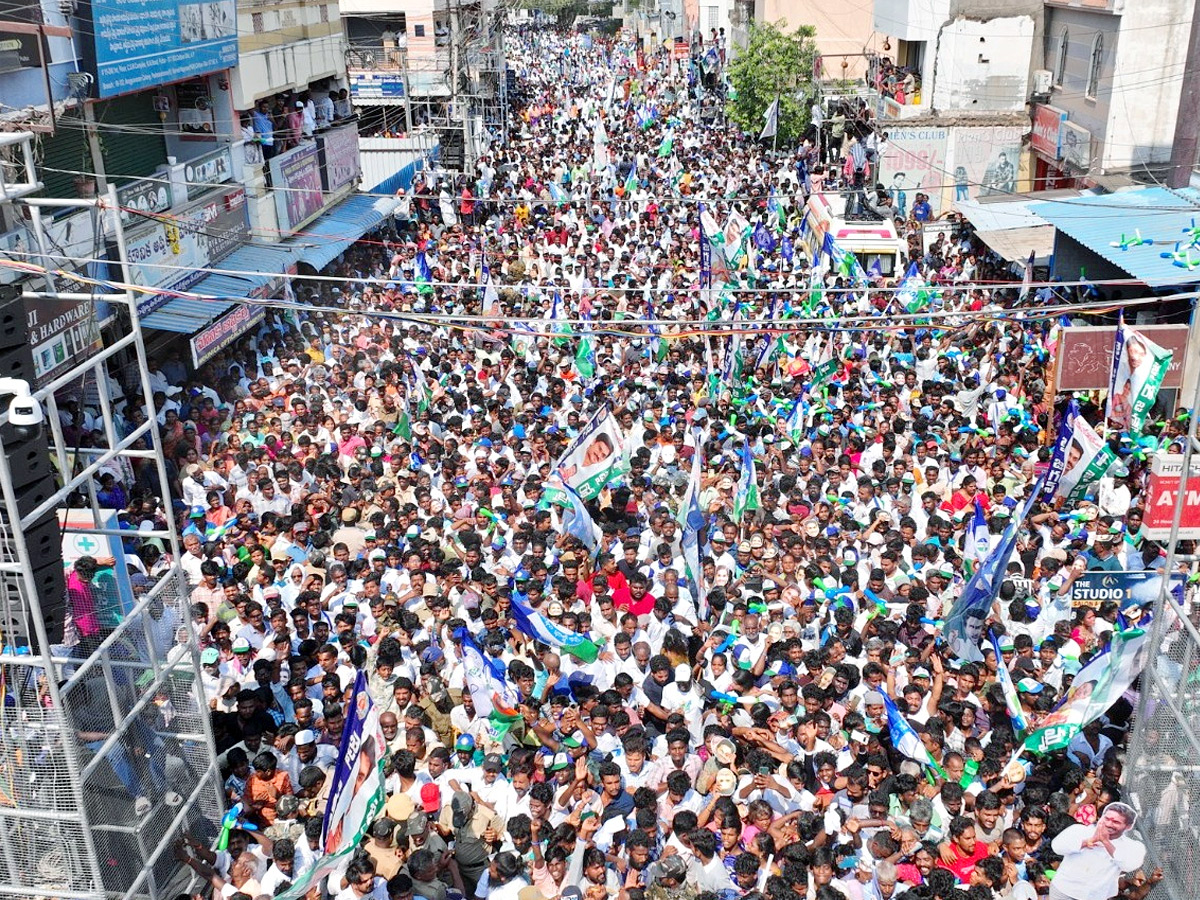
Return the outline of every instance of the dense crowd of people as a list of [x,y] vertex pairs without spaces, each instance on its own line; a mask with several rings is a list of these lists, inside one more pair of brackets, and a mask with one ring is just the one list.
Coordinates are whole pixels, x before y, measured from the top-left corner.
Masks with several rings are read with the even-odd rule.
[[[910,219],[910,252],[928,293],[922,315],[900,312],[893,278],[821,266],[802,249],[798,232],[806,190],[838,190],[842,158],[824,159],[809,141],[774,152],[730,128],[699,124],[697,93],[665,54],[638,64],[623,46],[540,31],[513,36],[511,53],[527,98],[509,144],[491,148],[465,185],[431,173],[404,196],[396,227],[361,242],[297,293],[312,311],[273,310],[258,333],[195,372],[175,358],[153,368],[158,420],[182,526],[188,603],[158,613],[197,641],[228,803],[241,805],[223,848],[190,838],[176,853],[228,900],[277,896],[317,863],[328,796],[357,677],[364,672],[386,745],[386,806],[350,860],[308,892],[341,900],[601,900],[949,900],[1144,897],[1158,878],[1130,830],[1138,814],[1122,791],[1122,744],[1134,708],[1128,695],[1056,753],[1022,755],[998,674],[1009,672],[1027,721],[1041,722],[1119,627],[1117,606],[1071,607],[1070,586],[1088,569],[1151,569],[1163,548],[1141,535],[1145,459],[1131,453],[1080,500],[1024,503],[1047,466],[1058,417],[1048,371],[1057,318],[1004,318],[1019,298],[999,262],[956,222],[927,240],[928,224]],[[616,415],[626,465],[585,504],[600,539],[590,548],[551,489],[561,454],[603,408]],[[944,621],[980,558],[1027,511],[996,598],[972,650],[945,640]],[[716,221],[771,227],[712,287],[701,282],[701,203]],[[463,652],[468,640],[502,668],[519,706],[515,721],[477,714]],[[155,486],[128,472],[103,486],[132,527],[152,513]],[[542,642],[517,625],[514,603],[600,648],[591,659]],[[699,493],[701,572],[687,566],[682,504],[689,487]],[[74,638],[93,637],[102,625],[75,607]],[[1150,426],[1166,448],[1183,432],[1172,418]],[[143,575],[156,576],[165,563],[152,548],[136,556]],[[918,736],[928,761],[900,739],[899,720]],[[127,770],[131,794],[150,788]]]

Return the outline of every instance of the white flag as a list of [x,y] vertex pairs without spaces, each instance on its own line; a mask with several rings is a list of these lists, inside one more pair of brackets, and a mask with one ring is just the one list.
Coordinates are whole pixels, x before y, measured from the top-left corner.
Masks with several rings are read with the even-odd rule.
[[764,140],[774,137],[777,133],[779,105],[779,99],[777,98],[769,105],[764,114],[765,124],[759,139]]

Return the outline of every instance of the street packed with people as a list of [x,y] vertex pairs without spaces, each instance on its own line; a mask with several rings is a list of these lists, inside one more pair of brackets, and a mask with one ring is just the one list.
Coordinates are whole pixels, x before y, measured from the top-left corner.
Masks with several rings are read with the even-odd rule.
[[[916,198],[908,216],[871,173],[876,139],[869,119],[831,139],[827,127],[778,148],[725,124],[694,64],[581,35],[539,30],[510,35],[522,103],[468,180],[429,170],[404,195],[395,223],[357,243],[320,276],[297,281],[296,303],[272,307],[262,328],[197,371],[166,358],[151,370],[190,595],[159,611],[164,639],[197,643],[229,810],[219,837],[192,835],[175,853],[216,896],[503,900],[928,900],[1144,898],[1159,879],[1133,829],[1141,814],[1122,788],[1123,758],[1153,602],[1076,604],[1072,591],[1094,571],[1155,570],[1165,549],[1142,534],[1148,458],[1179,443],[1184,421],[1155,399],[1161,350],[1127,327],[1125,381],[1109,403],[1097,395],[1055,398],[1050,368],[1070,290],[1032,285],[954,218],[934,222]],[[836,197],[853,217],[895,224],[898,255],[870,260],[812,234],[808,196]],[[155,486],[118,472],[100,494],[132,528],[152,514]],[[72,639],[93,639],[102,627],[74,585]],[[169,563],[147,544],[135,558],[151,579]],[[118,774],[135,797],[155,788],[133,765]]]

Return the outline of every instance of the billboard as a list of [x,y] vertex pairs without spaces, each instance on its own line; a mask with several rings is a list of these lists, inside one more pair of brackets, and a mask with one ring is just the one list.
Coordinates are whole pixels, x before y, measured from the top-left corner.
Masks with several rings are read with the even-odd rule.
[[[1116,326],[1071,326],[1063,329],[1058,346],[1056,372],[1058,391],[1107,390],[1110,385]],[[1181,388],[1184,381],[1184,367],[1189,326],[1182,324],[1137,326],[1136,330],[1163,348],[1171,351],[1173,355],[1162,386],[1165,389]]]
[[888,189],[892,190],[902,214],[907,217],[915,201],[915,194],[919,191],[927,194],[935,216],[941,211],[942,186],[946,179],[945,171],[950,129],[943,127],[897,127],[888,127],[889,138],[881,156],[879,179]]
[[[207,275],[205,268],[221,260],[242,244],[249,231],[244,190],[238,188],[184,209],[129,235],[127,241],[131,278],[138,285],[167,287],[173,290],[187,290]],[[138,303],[138,314],[144,316],[164,305],[169,298],[159,295],[148,295]]]
[[307,142],[290,151],[272,158],[269,164],[280,231],[291,231],[320,212],[324,205],[319,149],[315,142]]
[[1067,112],[1044,104],[1036,104],[1034,113],[1031,143],[1031,149],[1052,160],[1061,159],[1062,135],[1062,127],[1067,119]]
[[999,196],[1010,196],[1016,192],[1021,149],[1021,140],[1024,129],[1019,126],[956,127],[953,132],[950,163],[951,167],[952,197],[948,200],[951,205],[960,201]]
[[[1168,540],[1179,490],[1183,477],[1183,454],[1156,454],[1153,459],[1144,508],[1143,533],[1147,539],[1158,541]],[[1178,536],[1180,540],[1200,540],[1200,461],[1193,457],[1186,482],[1186,492]]]
[[321,150],[321,165],[322,183],[325,191],[332,192],[358,179],[361,171],[358,134],[356,125],[329,130],[318,137]]
[[[1106,602],[1116,603],[1122,613],[1135,606],[1145,608],[1153,607],[1161,590],[1162,576],[1159,571],[1152,570],[1136,571],[1088,571],[1079,576],[1071,587],[1071,605],[1075,607],[1097,607]],[[1171,580],[1177,587],[1183,584],[1183,574],[1176,573]]]
[[107,0],[80,4],[80,18],[91,20],[92,39],[85,50],[95,68],[97,96],[101,99],[145,89],[236,66],[238,53],[236,0],[208,0],[196,3],[179,3],[172,0]]

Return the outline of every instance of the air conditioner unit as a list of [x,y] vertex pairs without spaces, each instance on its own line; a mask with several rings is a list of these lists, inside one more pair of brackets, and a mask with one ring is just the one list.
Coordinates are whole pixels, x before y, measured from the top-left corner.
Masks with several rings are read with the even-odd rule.
[[1052,71],[1044,69],[1039,69],[1034,71],[1033,76],[1033,93],[1040,94],[1050,94],[1052,87]]

